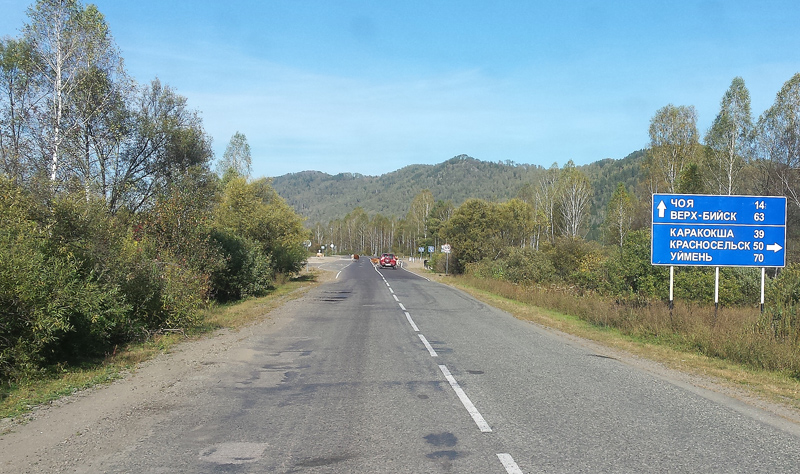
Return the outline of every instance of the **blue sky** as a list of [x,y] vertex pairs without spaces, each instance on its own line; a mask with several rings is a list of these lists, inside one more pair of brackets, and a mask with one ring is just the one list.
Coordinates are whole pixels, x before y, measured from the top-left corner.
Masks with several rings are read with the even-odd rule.
[[[771,105],[781,86],[800,70],[800,3],[794,1],[479,1],[368,1],[292,0],[237,1],[99,0],[94,2],[106,18],[130,75],[143,84],[157,77],[188,98],[190,106],[200,111],[219,158],[234,132],[244,132],[251,146],[255,176],[274,176],[307,170],[378,175],[412,164],[436,164],[462,153],[486,161],[511,161],[547,166],[572,159],[577,165],[624,155],[647,146],[649,121],[658,109],[668,104],[696,106],[700,133],[704,135],[719,109],[720,100],[735,76],[742,76],[750,92],[755,118]],[[0,36],[18,36],[31,1],[0,0]]]

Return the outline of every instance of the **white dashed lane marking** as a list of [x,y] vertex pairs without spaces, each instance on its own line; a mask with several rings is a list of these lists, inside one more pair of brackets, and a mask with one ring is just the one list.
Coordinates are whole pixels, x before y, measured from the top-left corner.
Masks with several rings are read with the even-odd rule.
[[463,390],[445,365],[439,365],[440,369],[460,400],[479,428],[481,432],[491,432],[492,430],[486,421],[474,405]]
[[405,315],[408,321],[414,330],[415,332],[419,332],[419,330],[408,312],[405,312]]
[[419,337],[428,351],[432,357],[438,357],[438,355],[430,344],[427,340],[422,334],[418,334]]
[[507,453],[500,453],[496,454],[505,468],[508,474],[522,474],[522,471],[513,459],[511,455]]

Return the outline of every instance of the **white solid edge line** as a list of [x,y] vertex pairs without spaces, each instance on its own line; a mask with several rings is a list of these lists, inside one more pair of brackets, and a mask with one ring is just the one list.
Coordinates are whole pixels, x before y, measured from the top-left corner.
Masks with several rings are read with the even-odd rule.
[[343,270],[347,268],[354,263],[352,262],[350,262],[350,263],[340,270],[337,274],[335,278],[336,279],[338,279]]
[[499,459],[505,468],[508,474],[522,474],[522,471],[513,459],[511,455],[507,453],[498,453],[497,455]]
[[417,273],[407,269],[405,267],[401,267],[401,269],[411,274],[430,282],[431,280],[428,278],[418,274]]
[[488,424],[461,388],[455,379],[451,374],[445,365],[439,365],[440,369],[460,400],[479,428],[481,432],[491,432],[492,430]]
[[405,311],[405,315],[408,321],[416,333],[420,331],[412,319],[409,313]]
[[428,351],[432,357],[438,357],[438,355],[430,344],[427,340],[422,334],[418,334],[419,337]]

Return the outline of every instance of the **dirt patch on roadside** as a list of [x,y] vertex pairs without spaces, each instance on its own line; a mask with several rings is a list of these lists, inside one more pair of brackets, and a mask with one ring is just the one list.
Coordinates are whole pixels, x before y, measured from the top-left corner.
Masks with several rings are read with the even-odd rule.
[[[286,298],[286,303],[268,313],[258,322],[236,330],[219,330],[197,340],[190,340],[175,347],[168,352],[142,363],[121,378],[109,384],[82,391],[36,408],[32,412],[12,420],[0,420],[0,473],[30,473],[75,472],[75,465],[84,465],[90,459],[102,458],[106,453],[123,452],[138,440],[145,438],[175,402],[196,395],[214,374],[224,370],[226,362],[241,357],[241,347],[244,340],[254,336],[271,334],[280,330],[291,321],[291,311],[282,311],[281,307],[295,303],[291,298]],[[316,281],[323,284],[334,279],[336,275],[328,271],[314,270]],[[307,287],[296,291],[306,291]]]

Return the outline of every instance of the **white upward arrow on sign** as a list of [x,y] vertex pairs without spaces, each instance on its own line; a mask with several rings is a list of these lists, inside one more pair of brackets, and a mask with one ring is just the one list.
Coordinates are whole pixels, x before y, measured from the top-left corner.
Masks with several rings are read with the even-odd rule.
[[768,251],[772,251],[777,252],[781,250],[782,248],[783,247],[776,243],[774,244],[769,244],[766,246],[766,250]]
[[662,200],[657,207],[658,211],[658,216],[660,217],[664,217],[665,215],[665,211],[667,207]]

